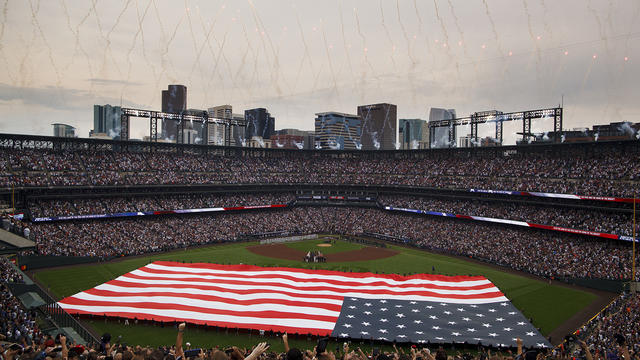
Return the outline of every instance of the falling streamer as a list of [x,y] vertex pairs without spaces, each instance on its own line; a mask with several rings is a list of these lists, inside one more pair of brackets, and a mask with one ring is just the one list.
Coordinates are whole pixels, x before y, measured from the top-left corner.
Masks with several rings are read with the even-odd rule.
[[444,22],[441,16],[440,16],[438,7],[437,0],[433,0],[434,5],[436,17],[439,22],[440,23],[444,38],[445,41],[443,45],[446,47],[446,53],[450,61],[450,63],[454,63],[455,65],[457,81],[459,83],[460,79],[459,62],[455,59],[450,50],[449,36]]
[[341,28],[341,33],[343,41],[343,45],[345,52],[347,60],[348,65],[352,76],[352,80],[355,80],[355,75],[353,69],[349,51],[346,40],[344,25],[343,12],[340,0],[338,0]]
[[[69,31],[74,35],[75,39],[74,49],[71,57],[69,58],[71,59],[67,65],[63,67],[62,72],[66,73],[69,68],[74,62],[76,58],[79,50],[83,54],[86,60],[87,64],[87,68],[90,74],[90,78],[94,78],[93,68],[88,53],[84,49],[81,44],[80,37],[80,28],[89,17],[92,11],[90,8],[82,19],[77,23],[75,30],[73,28],[71,24],[71,20],[68,11],[65,0],[61,0],[61,5],[65,14]],[[92,81],[90,84],[89,93],[94,95],[94,85]]]
[[[102,65],[101,72],[104,76],[105,73],[107,58],[109,54],[113,62],[120,77],[122,77],[122,74],[114,57],[112,52],[110,40],[108,36],[104,34],[101,21],[96,6],[98,0],[93,0],[91,8],[96,20],[97,27],[100,34],[105,43],[103,55]],[[120,13],[119,18],[125,10],[128,5],[130,1],[125,4],[125,9]]]
[[324,28],[324,24],[321,24],[322,30],[323,39],[326,53],[328,62],[334,85],[334,89],[335,93],[339,96],[339,95],[336,76],[334,71],[332,62],[326,37],[326,33]]
[[536,52],[535,51],[536,59],[536,64],[537,74],[539,77],[539,68],[541,59],[541,55],[539,46],[533,31],[531,20],[531,15],[528,8],[527,0],[523,0],[523,7],[527,18],[528,30],[530,36],[535,46]]
[[609,43],[599,15],[597,11],[593,8],[591,0],[587,0],[587,8],[592,14],[597,24],[600,37],[604,42],[607,55],[610,52]]
[[468,49],[464,35],[464,33],[459,23],[459,20],[455,12],[454,7],[451,0],[447,0],[455,25],[459,35],[465,57],[472,63],[474,69],[474,73],[476,78],[476,82],[479,83],[479,73],[478,66],[477,62],[473,60],[469,54]]
[[[59,91],[62,84],[62,78],[59,71],[57,66],[54,60],[51,47],[39,23],[37,18],[37,14],[39,10],[40,5],[40,1],[38,0],[38,4],[35,10],[34,9],[32,1],[30,0],[30,5],[32,17],[32,23],[38,31],[47,49],[47,54],[53,69],[56,76],[56,86]],[[60,92],[61,98],[63,94]]]
[[586,84],[591,72],[595,62],[595,60],[591,60],[589,65],[582,82],[580,90],[580,94],[584,91],[585,87]]
[[[169,46],[174,37],[175,37],[178,26],[180,25],[184,17],[184,15],[180,18],[177,25],[172,34],[171,39],[167,39],[166,33],[159,10],[157,4],[153,1],[154,8],[157,20],[160,26],[162,42],[161,52],[160,57],[161,71],[158,77],[160,80],[165,74],[171,82],[172,77],[167,68],[167,63],[172,70],[175,74],[175,69],[171,60],[168,56],[168,52]],[[155,88],[159,88],[160,85],[159,82],[155,84]]]
[[[10,67],[7,59],[5,55],[2,40],[4,36],[5,23],[7,22],[8,8],[8,0],[5,0],[2,13],[3,13],[3,19],[0,25],[0,56],[4,63],[6,68],[9,69]],[[12,84],[16,85],[16,80],[14,76],[12,71],[6,71],[11,80]]]
[[[142,31],[142,24],[147,13],[145,10],[142,19],[138,18],[138,29],[133,38],[130,48],[129,48],[126,56],[128,65],[127,78],[121,90],[120,99],[122,104],[124,93],[127,87],[130,80],[133,64],[131,60],[131,55],[135,47],[136,42]],[[149,5],[147,6],[147,10],[149,7],[152,1],[149,1]]]
[[275,87],[276,92],[278,95],[282,95],[282,91],[279,84],[280,70],[279,59],[269,33],[264,25],[259,13],[255,8],[252,0],[247,0],[252,9],[253,15],[256,21],[256,24],[259,24],[269,44],[273,58],[272,73],[271,72],[273,82],[272,83]]
[[[393,50],[395,50],[395,46],[392,39],[389,31],[385,24],[383,7],[382,0],[380,0],[379,4],[380,6],[381,20],[381,24],[384,30],[388,40]],[[396,65],[395,60],[393,55],[395,51],[391,51],[390,54],[390,58],[395,72],[396,68]]]
[[[364,60],[371,70],[373,71],[373,67],[369,61],[367,54],[367,44],[366,39],[363,33],[362,33],[358,14],[357,10],[354,6],[354,14],[356,23],[357,31],[362,40],[363,44],[364,54]],[[366,72],[364,70],[362,73],[362,81],[364,81]]]
[[[149,61],[147,56],[146,47],[144,39],[145,35],[144,34],[144,28],[142,25],[150,8],[151,4],[154,0],[149,0],[142,16],[140,16],[140,12],[137,0],[136,1],[136,16],[140,24],[140,32],[142,55],[146,62],[148,67],[152,70],[153,77],[156,83],[158,83],[160,79],[156,72],[156,68],[153,62]],[[127,83],[123,86],[122,93],[127,88],[129,84]],[[153,103],[153,99],[156,97],[152,97],[149,103]],[[120,73],[119,67],[118,72]]]
[[[120,69],[117,64],[117,63],[113,57],[112,49],[110,48],[110,44],[111,42],[110,37],[113,32],[119,24],[123,16],[127,10],[131,2],[131,0],[127,0],[124,7],[118,15],[114,23],[114,24],[109,31],[106,36],[107,41],[107,45],[109,48],[110,54],[115,65],[119,75],[121,78],[122,74]],[[95,11],[95,4],[93,7]],[[154,76],[155,74],[155,67],[154,69]],[[97,12],[96,15],[97,17]]]
[[[198,47],[197,42],[193,28],[193,23],[191,19],[190,8],[187,0],[185,0],[185,6],[186,14],[189,30],[191,37],[193,45],[194,52],[198,52]],[[198,69],[202,78],[204,75],[202,72],[202,65],[198,56],[193,63],[191,71],[187,81],[190,83],[192,78],[191,75],[194,71],[197,66]]]
[[[241,70],[244,69],[246,62],[246,58],[249,54],[249,53],[253,54],[253,57],[256,58],[256,52],[253,47],[247,33],[245,26],[243,22],[242,26],[245,39],[247,45],[247,49],[244,54],[240,65],[235,76],[237,77],[241,75]],[[246,91],[251,99],[253,96],[252,86],[242,86],[241,88],[246,90]],[[246,79],[243,75],[242,79],[246,84]]]
[[[196,10],[202,28],[202,32],[206,34],[203,42],[199,49],[199,57],[205,48],[205,44],[211,55],[211,57],[215,59],[210,74],[207,78],[212,79],[217,72],[220,80],[216,85],[222,89],[220,89],[223,94],[227,94],[225,82],[219,68],[220,61],[224,53],[223,49],[226,43],[228,33],[228,29],[223,36],[222,43],[218,45],[220,47],[217,53],[213,50],[211,43],[211,38],[215,36],[213,31],[217,23],[222,8],[219,8],[214,17],[208,29],[205,27],[205,23],[199,8],[197,5]],[[212,83],[211,81],[205,81],[204,86],[204,100],[209,99],[209,90]],[[238,89],[232,71],[229,67],[229,73],[231,76],[231,80],[236,90]]]
[[553,37],[553,33],[548,20],[549,16],[549,12],[545,0],[540,0],[542,9],[543,9],[543,20],[545,32],[548,36],[548,37],[552,44]]
[[417,63],[415,59],[413,57],[411,51],[411,44],[405,28],[403,20],[401,19],[400,10],[399,0],[396,0],[396,4],[397,14],[398,21],[403,33],[405,39],[407,43],[407,50],[408,56],[411,61],[411,67],[414,69]]
[[305,61],[308,61],[311,72],[315,72],[312,59],[308,49],[308,46],[302,25],[300,20],[299,15],[296,10],[296,19],[298,27],[303,44],[304,49],[304,53],[299,66],[296,76],[293,88],[296,91],[300,76],[304,67]]
[[[423,34],[422,28],[423,24],[422,18],[418,7],[417,0],[414,0],[414,7],[417,19],[418,19],[418,31],[420,35],[420,39],[426,38],[427,54],[431,55],[432,65],[435,65],[436,60],[435,59],[435,54],[432,50],[431,44],[431,40],[428,35]],[[428,66],[430,72],[432,77],[432,81],[436,81],[435,71],[434,70],[434,66]]]
[[[30,57],[31,49],[35,41],[37,36],[37,32],[35,27],[33,27],[31,40],[25,45],[25,53],[20,62],[19,68],[21,81],[21,85],[23,86],[27,84],[27,71],[26,66],[27,66],[26,62]],[[36,15],[39,10],[39,6],[36,10]],[[32,17],[33,15],[33,8],[32,10]]]
[[[220,57],[226,67],[226,74],[233,74],[233,70],[231,65],[223,49],[226,42],[228,31],[224,35],[221,43],[218,39],[213,31],[210,38],[214,40],[218,48],[217,54],[213,49],[209,40],[206,42],[212,57],[216,58]],[[223,93],[225,93],[226,86],[224,84],[224,80],[223,71],[218,69],[217,71],[220,81]],[[237,84],[235,76],[231,76],[231,83],[233,88],[237,90],[241,88]],[[204,23],[201,16],[199,10],[197,7],[203,29],[204,29]],[[245,29],[245,36],[247,36],[246,31]],[[249,42],[248,37],[246,42]],[[243,23],[243,30],[245,28]],[[213,77],[213,71],[211,76]],[[212,24],[213,27],[215,24]]]
[[488,18],[491,25],[492,31],[494,35],[494,38],[496,42],[498,51],[501,57],[504,54],[498,34],[495,23],[492,16],[491,15],[488,4],[486,0],[482,0],[485,6],[485,12]]

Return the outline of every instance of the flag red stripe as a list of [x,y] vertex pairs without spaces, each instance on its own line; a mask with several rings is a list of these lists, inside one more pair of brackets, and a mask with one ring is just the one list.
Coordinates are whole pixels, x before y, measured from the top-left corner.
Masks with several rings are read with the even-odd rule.
[[[279,283],[256,283],[249,281],[241,281],[219,280],[215,282],[221,284],[240,285],[263,286],[274,286],[289,289],[293,291],[332,291],[340,293],[346,293],[355,292],[363,294],[382,295],[413,295],[429,297],[449,298],[462,299],[490,298],[504,295],[498,291],[476,294],[445,294],[429,291],[397,291],[378,289],[348,289],[334,288],[326,286],[302,287]],[[184,282],[189,281],[181,279],[158,277],[146,277],[133,274],[127,274],[126,277],[135,279],[144,280],[167,281],[174,282],[170,284],[173,288],[175,282]],[[260,292],[271,291],[271,289],[266,289]],[[200,287],[203,285],[190,285]],[[201,281],[198,278],[194,281]]]
[[[445,286],[434,284],[391,284],[381,281],[375,281],[366,283],[356,282],[341,281],[330,279],[302,279],[286,275],[277,275],[278,278],[288,280],[307,283],[318,282],[327,283],[335,285],[356,287],[359,286],[392,286],[397,288],[418,287],[422,287],[441,290],[479,290],[496,287],[489,282],[482,284],[471,286]],[[238,278],[243,279],[247,279],[246,275],[236,274],[231,273],[225,274],[189,274],[185,276],[194,276],[187,278],[181,278],[181,280],[204,281],[220,281],[216,279],[204,279],[197,276],[199,275],[213,277]],[[146,273],[161,275],[166,274],[177,274],[180,272],[143,267],[140,270]],[[252,274],[251,278],[271,279],[276,276],[271,274],[258,275]]]
[[227,315],[240,317],[263,318],[300,319],[304,319],[320,321],[333,322],[337,320],[338,316],[313,315],[304,313],[286,312],[272,310],[254,311],[236,311],[221,309],[214,309],[174,303],[144,302],[118,302],[117,298],[112,301],[89,300],[74,298],[68,298],[63,302],[68,305],[103,306],[121,306],[133,308],[159,310],[170,310],[191,311],[206,314]]
[[404,276],[396,274],[382,274],[350,272],[349,273],[337,271],[325,270],[312,270],[295,268],[277,267],[263,267],[251,265],[226,265],[203,263],[190,264],[167,261],[157,261],[152,264],[170,267],[182,267],[198,269],[207,269],[231,271],[284,271],[292,273],[301,273],[313,275],[321,275],[330,276],[328,275],[356,278],[366,278],[370,277],[400,281],[404,281],[412,279],[418,279],[434,281],[441,281],[450,283],[472,281],[488,281],[484,276],[454,276],[423,274],[417,274],[408,276]]
[[[240,294],[260,294],[265,292],[262,290],[256,290],[252,289],[248,290],[228,289],[223,287],[213,286],[201,285],[171,284],[171,288],[185,289],[196,288],[203,290],[208,290],[217,291]],[[325,299],[342,300],[344,297],[340,295],[325,295],[303,294],[305,295],[287,291],[270,290],[269,293],[277,293],[289,296],[305,299]],[[107,284],[123,287],[136,288],[154,288],[161,287],[161,285],[153,284],[135,283],[117,280],[108,281]]]
[[146,292],[142,293],[124,292],[106,290],[94,289],[85,290],[84,293],[98,296],[113,297],[115,302],[117,297],[142,296],[149,297],[158,296],[182,298],[209,301],[215,301],[238,305],[254,305],[266,303],[293,306],[301,306],[319,308],[338,312],[341,310],[341,306],[336,304],[331,304],[319,302],[298,302],[289,300],[265,298],[261,298],[249,300],[242,300],[215,296],[192,294],[187,293],[159,292]]
[[211,322],[207,322],[199,319],[178,319],[171,317],[156,315],[143,314],[139,313],[119,312],[111,312],[97,313],[81,310],[73,310],[73,314],[88,315],[104,315],[112,317],[117,317],[144,320],[151,320],[159,322],[169,322],[188,321],[189,323],[214,326],[230,328],[251,329],[258,329],[267,331],[295,333],[302,334],[309,334],[321,336],[329,336],[332,330],[310,328],[292,327],[273,325],[242,323],[243,324],[236,323],[215,321],[215,324]]

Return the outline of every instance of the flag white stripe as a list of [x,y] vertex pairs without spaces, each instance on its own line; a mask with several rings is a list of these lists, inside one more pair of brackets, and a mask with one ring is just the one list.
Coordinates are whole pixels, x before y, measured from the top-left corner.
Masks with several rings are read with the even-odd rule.
[[[491,284],[489,280],[455,281],[447,281],[420,279],[395,280],[382,277],[369,276],[364,278],[333,275],[315,274],[300,272],[277,270],[261,270],[257,271],[251,270],[244,271],[232,270],[222,270],[206,268],[199,268],[175,266],[167,266],[152,263],[140,269],[146,268],[158,270],[174,272],[182,274],[199,274],[244,275],[248,277],[256,275],[270,275],[274,277],[287,276],[301,279],[314,280],[330,280],[350,282],[359,282],[364,284],[374,282],[385,282],[391,285],[415,284],[432,285],[455,287],[464,287]],[[163,276],[159,273],[158,276]]]
[[[427,291],[447,297],[447,295],[475,295],[495,292],[499,290],[495,287],[491,288],[476,290],[447,290],[416,288],[400,288],[386,287],[364,286],[353,287],[345,286],[337,286],[329,284],[322,285],[322,284],[308,286],[322,287],[325,290],[309,290],[299,289],[306,287],[302,284],[290,282],[292,286],[299,287],[295,288],[273,285],[264,285],[258,284],[254,285],[246,284],[217,284],[206,281],[183,281],[178,279],[174,280],[165,280],[129,278],[125,275],[116,280],[150,285],[155,284],[177,285],[202,286],[223,286],[230,289],[245,290],[255,289],[293,292],[301,294],[314,294],[355,296],[359,296],[359,291],[367,290],[374,291],[389,291],[392,293],[385,293],[380,295],[384,297],[391,297],[400,296],[408,292],[413,292],[418,291],[423,292]],[[281,279],[269,279],[269,283],[279,282],[288,283],[288,281]],[[246,280],[253,282],[254,278]]]
[[[342,285],[335,285],[330,283],[318,282],[301,282],[288,279],[276,279],[279,284],[294,286],[298,288],[324,287],[328,289],[347,289],[393,291],[398,293],[414,291],[429,291],[440,294],[455,294],[466,295],[483,294],[498,291],[496,287],[483,289],[463,290],[454,290],[436,289],[421,287],[411,287],[375,286],[363,285],[356,286]],[[256,285],[246,285],[247,287],[256,286],[264,289],[264,285],[259,285],[262,283],[273,283],[277,281],[273,279],[257,278],[249,278],[243,279],[224,277],[198,277],[202,282],[191,280],[183,280],[184,275],[176,274],[171,274],[171,276],[153,274],[138,270],[133,270],[131,274],[147,278],[161,277],[170,279],[179,283],[190,284],[212,285],[214,284],[203,280],[226,280],[255,283]],[[168,281],[166,280],[154,280],[157,281]],[[228,286],[225,282],[224,286]],[[287,287],[282,288],[287,290]]]
[[205,296],[220,297],[241,300],[254,300],[261,299],[286,300],[300,302],[321,302],[331,304],[340,305],[344,302],[338,299],[324,298],[310,298],[294,297],[289,295],[273,292],[265,292],[250,294],[241,294],[230,292],[225,292],[210,290],[205,290],[197,288],[182,288],[178,289],[171,287],[165,287],[159,286],[148,288],[133,288],[104,283],[98,286],[94,289],[118,292],[139,293],[165,292],[166,293],[179,291],[179,292]]
[[[303,291],[299,290],[282,288],[274,286],[254,286],[254,287],[243,285],[224,284],[225,288],[239,290],[248,290],[252,289],[266,291],[283,291],[294,292],[298,294],[319,295],[329,295],[351,297],[356,297],[370,299],[390,299],[401,300],[445,302],[456,303],[466,303],[471,304],[478,303],[499,302],[507,299],[503,296],[488,298],[481,298],[459,299],[446,297],[446,295],[440,296],[403,295],[401,294],[373,294],[347,291],[341,292],[326,290]],[[179,284],[181,283],[162,280],[149,280],[131,279],[123,276],[116,279],[125,282],[152,285],[166,285]],[[199,285],[211,285],[208,283],[203,283],[193,282],[189,285],[196,287]],[[180,291],[186,291],[181,288]]]
[[215,309],[223,309],[227,311],[236,311],[240,312],[247,311],[275,311],[306,314],[311,315],[330,316],[337,317],[340,311],[333,311],[322,308],[318,308],[306,306],[295,306],[265,302],[261,304],[240,305],[217,301],[211,301],[181,297],[155,296],[100,296],[82,292],[73,296],[75,298],[84,300],[113,302],[114,300],[120,303],[147,303],[174,304],[178,307],[183,306],[191,306]]
[[306,319],[270,318],[262,318],[215,314],[211,314],[175,309],[147,309],[123,306],[99,306],[79,305],[60,303],[60,306],[67,310],[72,310],[72,309],[100,314],[105,313],[130,313],[134,317],[142,317],[138,314],[143,314],[161,316],[184,321],[193,320],[204,321],[213,324],[216,322],[222,322],[242,324],[275,325],[296,328],[308,328],[330,330],[334,328],[334,323],[330,322]]

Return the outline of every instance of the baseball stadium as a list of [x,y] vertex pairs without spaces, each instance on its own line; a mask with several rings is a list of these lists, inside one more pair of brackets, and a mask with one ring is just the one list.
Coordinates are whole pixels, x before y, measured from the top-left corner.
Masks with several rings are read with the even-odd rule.
[[640,182],[640,68],[633,65],[640,56],[640,1],[444,0],[231,1],[95,0],[4,0],[0,18],[0,360],[640,360],[640,283],[636,213]]

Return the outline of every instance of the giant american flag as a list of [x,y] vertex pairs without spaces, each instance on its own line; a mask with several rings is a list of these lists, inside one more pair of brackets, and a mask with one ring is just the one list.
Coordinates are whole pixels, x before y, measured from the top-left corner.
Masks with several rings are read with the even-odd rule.
[[403,276],[391,274],[358,273],[276,267],[262,267],[246,265],[188,264],[175,262],[157,261],[123,275],[106,283],[63,299],[58,303],[68,312],[74,314],[89,314],[170,322],[179,321],[223,327],[268,330],[344,338],[421,343],[432,342],[465,342],[495,345],[515,346],[516,338],[521,338],[526,346],[549,346],[548,342],[489,280],[481,276],[449,276],[422,274]]

